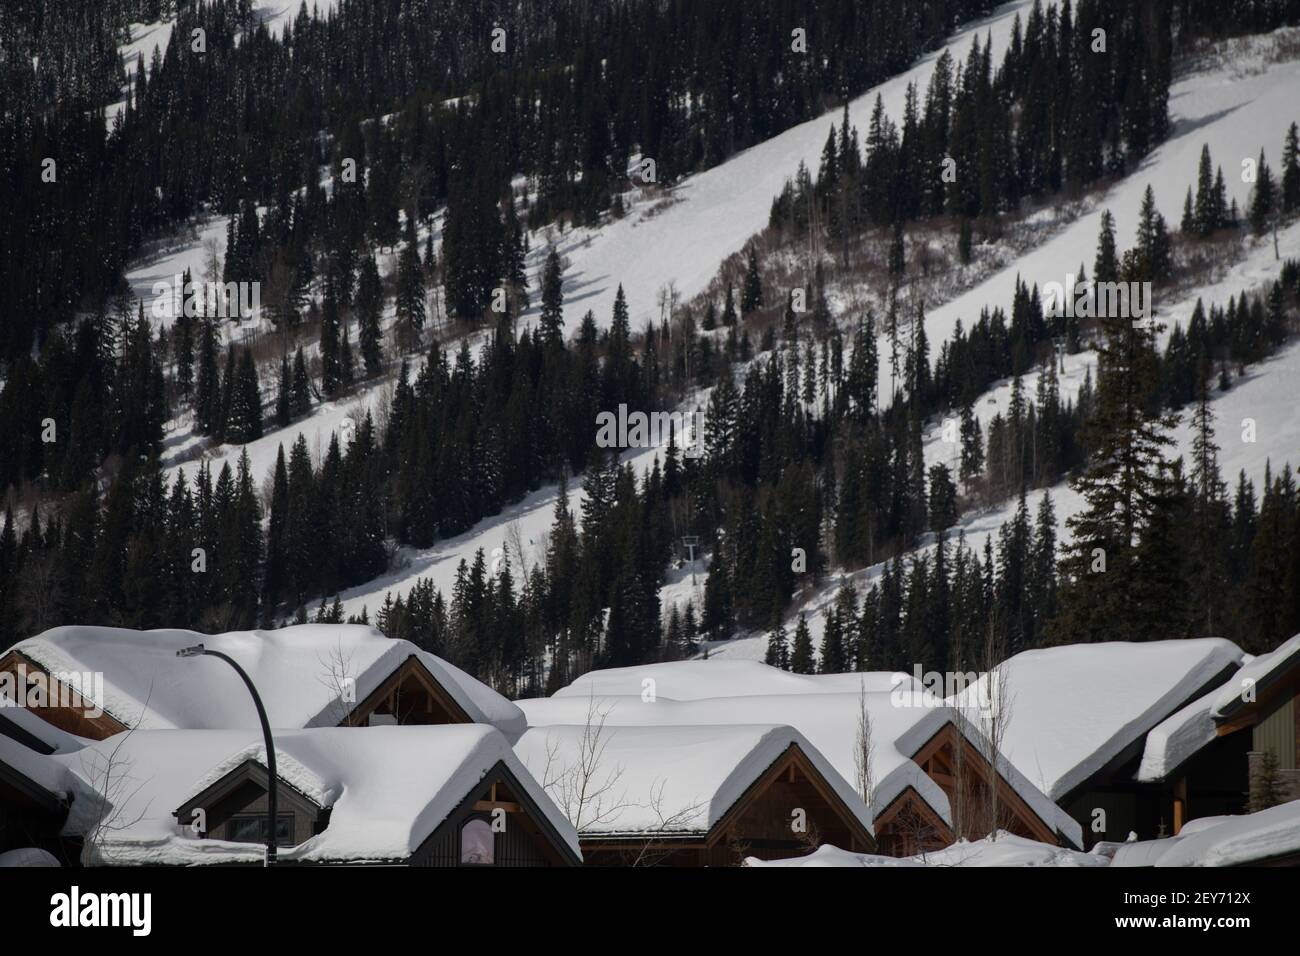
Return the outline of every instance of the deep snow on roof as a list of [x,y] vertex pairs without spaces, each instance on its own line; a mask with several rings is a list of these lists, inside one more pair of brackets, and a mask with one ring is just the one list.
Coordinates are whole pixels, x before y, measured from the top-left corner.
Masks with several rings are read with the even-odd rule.
[[1216,718],[1222,718],[1233,709],[1235,704],[1244,702],[1249,692],[1252,697],[1264,688],[1270,680],[1280,676],[1283,671],[1300,663],[1300,633],[1284,642],[1272,651],[1255,657],[1245,664],[1232,680],[1225,683],[1215,694],[1211,708],[1211,715]]
[[56,798],[75,799],[83,792],[78,780],[51,756],[43,755],[4,735],[0,735],[0,764],[10,767]]
[[[651,703],[639,696],[566,696],[519,701],[532,727],[558,724],[583,725],[680,727],[694,725],[759,724],[776,721],[796,728],[845,780],[856,780],[859,710],[865,705],[871,728],[872,819],[911,787],[944,821],[952,822],[949,802],[941,787],[910,758],[949,722],[962,731],[981,754],[988,751],[980,732],[967,718],[933,697],[875,691],[849,693],[820,691],[816,692],[705,698],[681,701],[658,697]],[[1001,770],[1010,785],[1045,823],[1078,844],[1081,836],[1078,824],[1004,760]],[[745,665],[748,672],[774,671],[777,676],[786,672],[754,662],[734,661],[727,665]],[[758,673],[757,686],[780,684]],[[838,678],[855,678],[862,675],[832,675]],[[620,686],[640,686],[621,681]]]
[[707,698],[764,695],[858,692],[862,686],[869,692],[890,690],[898,686],[914,686],[910,675],[885,672],[872,672],[820,675],[803,675],[791,673],[757,661],[712,659],[649,664],[589,671],[555,693],[556,697],[643,695],[652,680],[654,693],[657,698],[683,701]]
[[1263,693],[1272,680],[1281,676],[1284,671],[1300,663],[1300,635],[1296,635],[1271,652],[1254,657],[1245,656],[1243,666],[1220,686],[1212,689],[1163,721],[1148,733],[1144,753],[1136,779],[1145,782],[1163,780],[1187,760],[1216,739],[1219,722],[1231,715],[1238,705]]
[[[327,828],[297,846],[280,849],[279,858],[287,862],[401,861],[413,853],[493,766],[503,761],[569,847],[577,854],[577,834],[524,769],[503,733],[483,724],[355,728],[313,728],[276,733],[277,770],[280,780],[332,810]],[[260,861],[262,846],[200,838],[172,815],[178,808],[249,758],[264,762],[260,733],[248,730],[158,730],[122,734],[91,744],[81,752],[49,758],[67,768],[102,798],[75,801],[65,833],[92,833],[97,821],[109,820],[91,849],[92,860],[113,864],[198,864]]]
[[[1020,771],[1056,801],[1063,798],[1208,685],[1224,671],[1238,665],[1244,656],[1235,644],[1217,637],[1137,643],[1116,642],[1066,646],[1024,651],[1000,665],[1007,716],[1001,749]],[[982,690],[988,679],[986,675],[979,684],[954,698],[964,703]]]
[[1188,759],[1217,738],[1216,726],[1211,713],[1212,701],[1221,691],[1217,688],[1194,700],[1158,724],[1147,733],[1141,762],[1135,777],[1139,782],[1155,782],[1164,780]]
[[103,672],[105,711],[126,725],[146,729],[199,729],[258,728],[258,718],[238,675],[224,661],[176,658],[176,651],[198,643],[231,656],[249,673],[275,728],[336,726],[357,702],[363,701],[406,659],[414,655],[475,723],[488,723],[509,734],[523,732],[523,713],[513,704],[460,669],[406,641],[391,640],[374,628],[358,625],[306,624],[277,629],[207,635],[185,630],[137,630],[81,626],[54,628],[13,647],[52,672]]
[[41,741],[55,752],[75,750],[87,743],[84,739],[58,728],[41,718],[37,713],[14,701],[6,695],[0,693],[0,721],[7,720],[21,730]]
[[[554,724],[531,728],[518,741],[515,749],[529,771],[546,784],[548,793],[584,836],[706,834],[766,770],[793,744],[797,745],[866,829],[871,830],[870,812],[850,785],[801,733],[791,727],[768,724],[681,726],[590,724]],[[585,783],[586,800],[578,795],[579,784]]]

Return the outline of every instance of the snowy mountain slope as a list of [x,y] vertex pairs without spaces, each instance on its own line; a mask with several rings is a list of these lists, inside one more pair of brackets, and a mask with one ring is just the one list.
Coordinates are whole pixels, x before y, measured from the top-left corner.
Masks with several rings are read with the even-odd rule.
[[[1286,126],[1293,119],[1300,119],[1300,62],[1270,62],[1260,54],[1297,32],[1287,28],[1255,40],[1237,57],[1217,62],[1212,68],[1176,79],[1170,90],[1171,133],[1168,139],[1149,155],[1139,168],[1097,198],[1095,208],[1005,269],[951,301],[926,313],[926,332],[933,349],[952,335],[959,318],[969,327],[984,307],[1010,307],[1017,277],[1031,285],[1065,281],[1067,273],[1077,273],[1080,262],[1091,272],[1102,211],[1108,208],[1115,217],[1116,241],[1122,249],[1133,245],[1142,195],[1150,183],[1159,209],[1173,229],[1179,223],[1187,187],[1194,184],[1202,145],[1208,145],[1215,163],[1223,167],[1229,203],[1234,199],[1244,208],[1253,183],[1242,181],[1243,160],[1255,160],[1263,147],[1270,164],[1276,169]],[[1164,321],[1181,320],[1186,326],[1195,298],[1157,309]],[[889,379],[888,356],[881,350],[881,381]],[[1215,301],[1226,300],[1227,288],[1203,293]]]
[[[1292,342],[1275,356],[1248,368],[1229,390],[1212,395],[1222,474],[1229,481],[1243,470],[1258,488],[1267,465],[1279,468],[1287,461],[1300,466],[1300,403],[1296,403],[1296,381],[1300,380],[1300,342]],[[1276,277],[1280,263],[1275,259],[1272,242],[1256,241],[1247,256],[1225,273],[1224,279],[1193,288],[1174,305],[1160,310],[1162,321],[1186,323],[1198,295],[1218,304],[1245,290],[1256,290]],[[966,513],[948,536],[951,542],[963,530],[969,546],[978,553],[988,537],[1014,516],[1016,502],[1012,500],[988,509]],[[1027,501],[1031,514],[1049,490],[1057,516],[1058,549],[1071,541],[1067,518],[1082,508],[1083,501],[1064,481],[1051,488],[1028,492]],[[801,610],[806,614],[815,647],[820,643],[826,611],[832,608],[840,578],[834,574],[799,607],[794,608],[787,622],[796,621]],[[767,636],[758,635],[712,645],[709,654],[728,658],[763,659]],[[1075,394],[1087,368],[1092,368],[1095,382],[1095,353],[1085,352],[1065,357],[1066,371],[1061,378],[1062,397]],[[994,413],[1007,411],[1011,385],[1004,380],[976,400],[975,410],[985,430]],[[955,449],[942,439],[942,423],[936,423],[926,435],[926,462],[952,462]],[[1300,224],[1294,224],[1277,236],[1282,259],[1300,257]],[[1193,434],[1185,413],[1171,436],[1176,440],[1168,454],[1189,456]],[[861,596],[884,568],[881,564],[847,575]],[[1032,398],[1037,372],[1023,379],[1027,397]],[[1244,441],[1246,419],[1255,422],[1255,441]],[[922,551],[934,546],[929,539],[915,551]]]
[[[627,296],[633,328],[639,330],[650,317],[658,321],[657,293],[670,280],[685,300],[703,291],[724,259],[742,249],[752,236],[766,227],[772,200],[802,161],[815,171],[830,123],[840,121],[838,110],[800,125],[740,153],[711,170],[691,176],[670,192],[670,203],[660,208],[649,199],[634,206],[626,217],[594,228],[575,228],[557,239],[557,249],[571,264],[564,283],[566,329],[571,333],[589,308],[602,328],[610,323],[614,297],[620,282]],[[923,57],[913,68],[895,76],[849,102],[850,123],[865,131],[877,94],[892,117],[901,117],[907,84],[915,81],[923,93],[941,50]],[[977,35],[982,46],[991,36],[995,59],[1002,57],[1017,12],[1024,18],[1032,4],[1028,0],[1002,5],[991,15],[955,31],[948,43],[954,57],[964,56]],[[538,289],[545,233],[533,237],[531,288]],[[539,308],[536,304],[528,315],[535,318]]]
[[[133,80],[139,57],[143,56],[147,70],[156,47],[161,58],[165,57],[174,31],[175,19],[166,19],[147,23],[134,23],[129,25],[129,42],[118,47],[128,83]],[[298,14],[302,0],[273,0],[266,2],[253,1],[251,13],[256,21],[264,25],[270,34],[275,35]],[[314,10],[322,17],[337,6],[337,0],[315,0],[307,5],[309,13]],[[116,115],[121,111],[125,103],[125,99],[109,106],[106,112],[110,129]]]

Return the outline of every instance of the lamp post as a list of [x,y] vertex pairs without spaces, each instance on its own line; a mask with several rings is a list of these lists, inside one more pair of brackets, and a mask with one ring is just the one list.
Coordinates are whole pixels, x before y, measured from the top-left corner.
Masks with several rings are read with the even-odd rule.
[[269,777],[268,788],[268,832],[266,842],[266,866],[275,865],[277,857],[277,810],[278,782],[274,744],[267,716],[258,692],[245,670],[232,658],[224,653],[206,649],[202,643],[176,651],[178,657],[212,656],[225,661],[236,671],[247,687],[253,699],[263,732]]

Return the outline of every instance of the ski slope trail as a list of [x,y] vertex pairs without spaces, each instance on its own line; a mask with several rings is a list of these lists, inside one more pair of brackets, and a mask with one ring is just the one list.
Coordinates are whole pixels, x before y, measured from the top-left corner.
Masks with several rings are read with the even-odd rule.
[[[572,335],[586,310],[592,309],[598,328],[610,325],[616,290],[621,282],[627,297],[632,327],[638,329],[659,316],[657,300],[660,289],[672,281],[684,301],[704,291],[723,260],[744,248],[749,239],[767,225],[772,200],[802,162],[816,171],[830,124],[841,122],[838,110],[792,128],[738,154],[718,166],[689,177],[670,191],[667,204],[649,200],[635,203],[624,218],[589,228],[575,228],[556,238],[556,249],[570,262],[564,281],[566,330]],[[877,95],[881,96],[885,110],[897,120],[901,116],[908,83],[916,83],[922,95],[942,49],[922,57],[913,67],[867,91],[849,103],[850,123],[865,131]],[[952,35],[946,45],[955,59],[966,55],[975,37],[992,40],[995,61],[1004,54],[1017,12],[1024,18],[1031,6],[1030,0],[1019,0],[999,7],[989,16],[966,25]],[[530,287],[538,290],[549,232],[533,233]],[[538,304],[525,317],[537,318]]]

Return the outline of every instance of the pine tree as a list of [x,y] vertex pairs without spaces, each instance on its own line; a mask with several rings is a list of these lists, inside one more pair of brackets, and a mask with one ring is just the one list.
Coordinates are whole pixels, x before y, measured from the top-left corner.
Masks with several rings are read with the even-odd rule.
[[358,339],[366,376],[373,377],[382,370],[382,354],[380,321],[382,306],[382,287],[374,257],[370,255],[363,258],[362,267],[355,299],[355,307],[358,318]]
[[332,283],[327,285],[322,310],[319,347],[322,371],[321,389],[326,397],[333,398],[338,395],[342,387],[342,373],[340,361],[339,310],[335,292]]
[[1271,223],[1276,203],[1276,190],[1271,170],[1266,161],[1264,152],[1261,148],[1257,169],[1256,179],[1250,210],[1250,220],[1253,231],[1258,235],[1262,235],[1268,228]]
[[737,315],[735,303],[733,286],[728,282],[726,291],[725,302],[722,317],[722,325],[725,327],[731,327],[735,325],[737,320]]
[[293,365],[292,382],[290,393],[290,414],[292,419],[297,419],[305,415],[310,411],[311,389],[306,369],[305,356],[300,346],[295,353]]
[[1250,777],[1247,809],[1249,813],[1256,813],[1278,805],[1285,801],[1284,786],[1279,769],[1280,763],[1276,754],[1271,750],[1266,749],[1261,753],[1257,764],[1253,767]]
[[408,347],[417,347],[426,320],[424,274],[418,251],[418,245],[413,220],[408,227],[406,240],[399,258],[396,290],[395,311]]
[[1293,121],[1288,128],[1283,149],[1281,173],[1281,207],[1284,214],[1288,215],[1300,209],[1300,143],[1298,139],[1297,124]]
[[745,279],[742,290],[741,303],[741,311],[743,315],[748,315],[763,305],[763,298],[762,287],[758,264],[757,251],[755,245],[751,243],[748,253],[748,259]]
[[1195,234],[1201,237],[1206,237],[1224,225],[1222,213],[1217,204],[1215,181],[1213,177],[1212,161],[1208,145],[1203,145],[1199,161],[1194,214]]
[[1071,483],[1087,504],[1067,521],[1074,535],[1071,548],[1063,563],[1062,613],[1053,624],[1057,641],[1144,640],[1140,608],[1136,600],[1136,548],[1165,490],[1163,449],[1173,442],[1166,432],[1172,421],[1153,412],[1159,381],[1159,363],[1154,347],[1155,323],[1136,323],[1123,316],[1104,316],[1100,321],[1106,339],[1098,355],[1099,381],[1096,410],[1083,436],[1094,453],[1087,471]]
[[789,670],[798,674],[811,674],[815,672],[810,631],[802,612],[794,636],[789,665]]
[[790,669],[789,651],[786,634],[779,611],[774,613],[772,625],[769,631],[769,637],[765,654],[765,664],[785,670]]
[[288,355],[286,351],[281,358],[277,393],[275,418],[277,428],[285,428],[292,422],[292,373]]
[[545,344],[552,347],[562,345],[564,320],[563,315],[562,263],[557,251],[553,248],[548,253],[543,273],[541,291],[541,314],[539,319],[540,337]]
[[1097,283],[1114,282],[1119,280],[1119,267],[1116,248],[1114,219],[1109,210],[1104,210],[1101,217],[1101,224],[1093,270],[1093,281]]
[[974,414],[973,407],[969,402],[962,406],[960,430],[961,449],[960,468],[961,481],[968,491],[974,487],[984,473],[984,453],[983,440],[978,420]]

